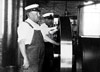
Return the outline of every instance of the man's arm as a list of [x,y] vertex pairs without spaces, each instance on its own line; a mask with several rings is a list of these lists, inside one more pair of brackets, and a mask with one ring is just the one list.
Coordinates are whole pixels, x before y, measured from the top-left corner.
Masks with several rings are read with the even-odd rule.
[[58,31],[58,29],[55,29],[48,32],[51,34],[53,34]]
[[57,30],[58,32],[57,26],[48,28],[49,29],[49,33],[52,34],[54,34]]
[[20,40],[18,44],[19,44],[19,48],[24,59],[24,65],[23,63],[24,68],[28,68],[29,66],[29,64],[26,52],[25,44],[25,40]]
[[19,44],[19,48],[24,59],[28,59],[27,58],[25,46],[25,41],[24,40],[20,40],[18,44]]
[[53,26],[55,27],[50,27],[47,29],[52,30],[57,29],[57,26]]
[[48,42],[52,43],[53,44],[58,45],[60,44],[56,42],[50,38],[46,35],[44,39]]

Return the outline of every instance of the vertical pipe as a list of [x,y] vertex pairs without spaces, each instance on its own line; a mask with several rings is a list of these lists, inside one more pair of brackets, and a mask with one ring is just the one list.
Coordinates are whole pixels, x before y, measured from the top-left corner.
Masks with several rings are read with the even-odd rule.
[[2,49],[3,47],[2,52],[2,65],[5,69],[7,72],[16,72],[18,71],[14,69],[16,69],[18,64],[18,59],[17,61],[18,57],[18,53],[17,40],[17,28],[19,21],[19,9],[20,3],[19,5],[20,1],[21,0],[5,0],[4,3],[5,3],[4,6],[5,4],[4,9],[4,31],[3,36]]
[[5,52],[6,54],[7,48],[7,44],[6,39],[7,41],[7,35],[8,31],[7,28],[8,30],[7,26],[8,27],[7,23],[8,25],[8,20],[7,19],[8,15],[7,10],[8,12],[8,0],[5,1],[5,0],[4,1],[4,31],[3,36],[2,49],[3,47],[2,52],[2,66],[4,67],[6,63],[5,59],[6,60]]

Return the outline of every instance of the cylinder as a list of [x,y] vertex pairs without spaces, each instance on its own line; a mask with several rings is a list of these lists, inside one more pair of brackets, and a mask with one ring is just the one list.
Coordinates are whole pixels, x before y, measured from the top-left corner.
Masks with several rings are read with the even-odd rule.
[[18,20],[19,12],[19,4],[20,0],[4,0],[4,31],[3,35],[2,50],[2,65],[7,71],[5,72],[14,72],[16,71],[12,69],[16,69],[14,68],[17,67],[18,61],[17,62],[18,54],[17,39],[17,26],[18,22],[19,18]]

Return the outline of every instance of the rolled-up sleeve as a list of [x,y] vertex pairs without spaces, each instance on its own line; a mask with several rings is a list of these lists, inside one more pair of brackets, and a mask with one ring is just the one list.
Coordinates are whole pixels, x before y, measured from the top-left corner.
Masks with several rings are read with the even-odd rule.
[[26,39],[27,31],[27,27],[25,23],[21,23],[18,28],[18,42],[23,39],[25,40]]
[[43,35],[45,35],[49,34],[49,30],[47,25],[46,24],[42,24],[44,25],[41,25],[41,31]]
[[17,32],[18,32],[18,43],[20,40],[24,40],[25,42],[25,44],[30,44],[33,36],[34,31],[27,23],[23,22],[19,25]]

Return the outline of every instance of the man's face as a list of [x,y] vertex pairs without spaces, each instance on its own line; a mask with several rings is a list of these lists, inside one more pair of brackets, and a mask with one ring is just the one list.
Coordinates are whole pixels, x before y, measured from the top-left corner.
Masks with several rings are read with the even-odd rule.
[[36,11],[31,11],[30,16],[33,21],[38,22],[40,18],[40,13]]
[[53,20],[51,19],[46,19],[46,23],[49,27],[50,26],[53,24]]
[[36,14],[36,20],[39,21],[40,19],[40,13],[38,11]]

